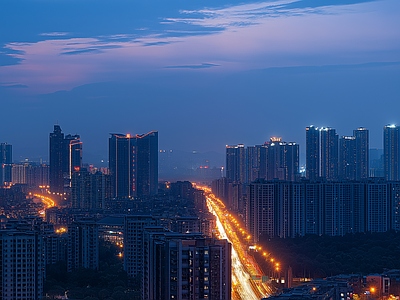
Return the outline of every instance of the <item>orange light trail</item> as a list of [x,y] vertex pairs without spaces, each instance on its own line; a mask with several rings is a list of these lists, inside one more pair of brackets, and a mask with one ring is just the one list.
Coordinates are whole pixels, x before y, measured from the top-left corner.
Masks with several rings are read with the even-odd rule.
[[[216,216],[218,235],[220,239],[228,239],[232,244],[232,298],[235,299],[249,300],[258,299],[271,295],[272,291],[270,284],[259,282],[254,277],[260,278],[264,275],[260,268],[251,255],[249,255],[247,251],[248,247],[247,243],[251,236],[246,233],[241,227],[240,223],[229,213],[222,201],[213,195],[210,188],[206,187],[197,186],[194,184],[195,187],[204,191],[206,196],[208,209]],[[238,237],[239,233],[245,236],[241,238],[248,241],[244,242]],[[260,247],[256,247],[258,250]]]
[[40,211],[40,214],[43,215],[45,214],[45,210],[56,206],[55,201],[50,198],[50,197],[38,194],[33,194],[34,197],[40,198],[43,203],[47,206],[44,211]]

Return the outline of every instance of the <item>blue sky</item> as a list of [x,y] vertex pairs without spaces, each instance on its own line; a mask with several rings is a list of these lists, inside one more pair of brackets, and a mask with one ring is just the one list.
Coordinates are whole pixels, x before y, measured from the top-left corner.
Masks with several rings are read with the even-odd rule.
[[263,1],[173,1],[151,0],[147,1],[63,0],[4,0],[0,5],[0,141],[14,144],[14,158],[47,156],[49,132],[58,120],[65,133],[80,133],[89,161],[107,157],[107,140],[109,132],[140,133],[158,129],[160,149],[170,149],[224,152],[225,144],[260,144],[274,135],[282,136],[284,140],[299,142],[304,153],[305,127],[310,125],[334,127],[340,135],[351,135],[353,129],[362,126],[370,129],[371,147],[381,148],[383,125],[400,122],[400,2],[396,0],[367,1],[293,0]]

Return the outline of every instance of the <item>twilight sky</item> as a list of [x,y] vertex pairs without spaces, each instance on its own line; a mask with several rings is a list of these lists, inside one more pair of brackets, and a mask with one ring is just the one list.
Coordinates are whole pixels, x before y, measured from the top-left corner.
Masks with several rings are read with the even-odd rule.
[[351,135],[353,129],[361,126],[370,129],[370,148],[382,148],[382,127],[390,122],[400,124],[400,0],[365,1],[361,0],[282,0],[272,1],[204,0],[111,0],[5,0],[0,3],[0,141],[13,144],[14,159],[48,157],[48,136],[57,120],[65,133],[79,133],[84,144],[84,160],[94,164],[101,158],[106,159],[109,133],[145,133],[152,130],[159,130],[159,148],[201,152],[212,151],[224,153],[226,144],[261,144],[273,134],[301,144],[301,152],[305,152],[305,127],[310,125],[335,127],[340,135]]

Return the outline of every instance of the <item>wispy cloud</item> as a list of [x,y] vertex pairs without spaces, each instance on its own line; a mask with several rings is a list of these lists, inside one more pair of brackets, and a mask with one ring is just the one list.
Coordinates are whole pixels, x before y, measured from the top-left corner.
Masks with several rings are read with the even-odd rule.
[[50,32],[48,33],[42,33],[38,35],[45,36],[66,36],[71,34],[68,32]]
[[267,1],[255,3],[244,4],[223,8],[207,8],[199,10],[181,10],[180,13],[192,17],[172,18],[165,18],[164,23],[180,23],[205,27],[214,27],[225,28],[235,26],[247,26],[259,24],[263,19],[277,17],[286,16],[301,15],[313,13],[324,13],[325,9],[323,7],[315,8],[305,7],[307,8],[288,8],[288,5],[302,1],[300,0],[280,0],[276,1]]
[[12,83],[0,83],[0,87],[7,88],[28,88],[28,86],[20,83],[10,82]]
[[171,66],[167,66],[163,68],[180,68],[193,69],[197,69],[208,68],[220,66],[221,65],[209,63],[202,63],[198,65],[187,65]]
[[[397,61],[400,47],[400,33],[397,29],[398,25],[397,0],[383,0],[376,3],[334,6],[307,7],[299,0],[280,0],[244,4],[219,8],[206,8],[199,10],[181,10],[180,17],[163,19],[164,25],[157,30],[143,28],[126,34],[101,35],[88,38],[66,36],[53,38],[53,33],[41,34],[49,37],[36,42],[24,43],[8,43],[0,52],[0,76],[28,86],[31,90],[50,91],[72,88],[87,82],[105,81],[117,78],[142,77],[173,69],[205,69],[205,72],[233,72],[276,67],[281,67],[355,64],[376,61]],[[394,12],[388,16],[381,12],[383,8]]]

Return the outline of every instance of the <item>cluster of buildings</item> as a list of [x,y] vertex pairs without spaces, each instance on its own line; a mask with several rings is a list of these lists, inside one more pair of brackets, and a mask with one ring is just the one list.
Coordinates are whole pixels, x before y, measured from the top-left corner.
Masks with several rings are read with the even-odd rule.
[[265,299],[278,300],[296,300],[300,299],[309,300],[341,300],[364,299],[397,299],[400,292],[400,270],[393,269],[387,270],[380,274],[372,274],[364,276],[358,274],[340,275],[329,277],[325,279],[319,279],[308,281],[294,287],[291,286],[291,283],[286,284],[287,288],[280,289],[277,294]]
[[124,256],[124,269],[132,279],[141,277],[142,289],[142,299],[222,299],[231,300],[231,244],[224,240],[213,239],[211,231],[203,235],[199,219],[191,218],[177,218],[170,223],[176,231],[172,231],[161,225],[161,220],[149,215],[119,215],[101,219],[97,221],[92,218],[82,218],[64,226],[43,221],[39,218],[27,218],[20,220],[3,220],[0,231],[0,294],[3,299],[42,299],[46,270],[46,266],[65,260],[68,272],[81,268],[99,269],[99,238],[118,243],[121,247],[120,256]]
[[284,238],[302,236],[306,234],[311,234],[335,236],[361,232],[384,232],[390,230],[400,231],[399,211],[400,207],[400,182],[387,181],[383,179],[372,178],[359,181],[350,181],[304,180],[293,182],[276,180],[272,181],[258,180],[247,186],[247,199],[245,209],[245,215],[246,225],[254,240],[258,241],[260,236],[277,237]]
[[[143,135],[111,134],[109,141],[109,168],[100,170],[82,164],[83,145],[79,135],[64,135],[59,125],[54,125],[54,131],[50,134],[49,165],[34,165],[30,163],[12,164],[12,146],[4,143],[1,147],[2,169],[1,185],[11,202],[23,202],[13,196],[18,187],[26,201],[31,200],[28,192],[44,194],[54,199],[61,206],[46,209],[45,221],[37,215],[15,219],[9,213],[1,219],[0,240],[0,299],[42,299],[47,265],[65,261],[68,272],[81,268],[99,269],[99,240],[105,240],[117,245],[120,250],[119,256],[123,257],[124,269],[131,279],[140,279],[142,299],[231,299],[231,245],[227,241],[214,238],[215,218],[208,212],[203,191],[195,189],[189,181],[158,184],[158,133],[154,131]],[[32,180],[36,177],[42,177],[43,181]]]
[[384,127],[384,147],[381,160],[383,169],[380,173],[381,177],[375,177],[378,173],[376,169],[370,172],[369,143],[369,131],[364,128],[355,129],[352,136],[339,136],[333,128],[320,128],[313,126],[306,127],[306,165],[305,172],[300,172],[299,163],[299,144],[283,142],[281,138],[274,137],[262,145],[247,147],[243,145],[226,146],[226,177],[213,181],[212,190],[215,195],[223,200],[231,210],[241,215],[256,242],[261,235],[272,237],[293,237],[308,234],[328,235],[332,236],[358,232],[382,232],[393,229],[399,230],[398,212],[400,207],[399,191],[400,171],[400,126],[389,125]]

